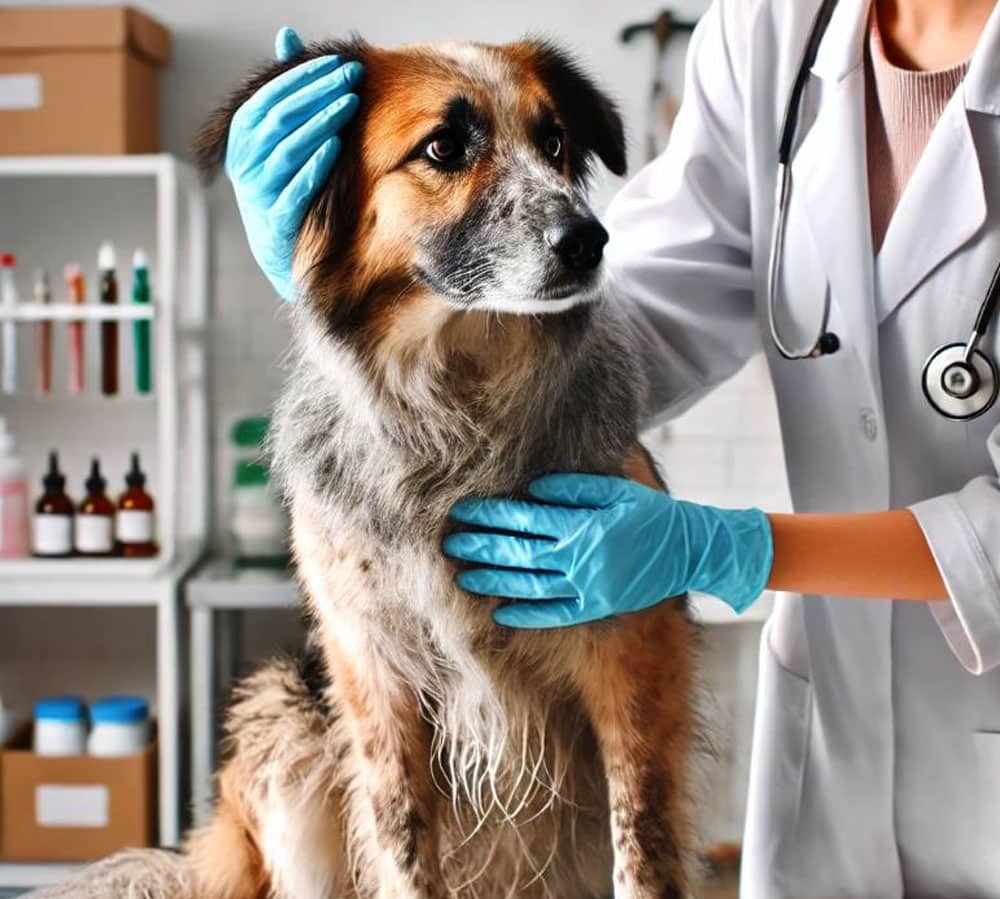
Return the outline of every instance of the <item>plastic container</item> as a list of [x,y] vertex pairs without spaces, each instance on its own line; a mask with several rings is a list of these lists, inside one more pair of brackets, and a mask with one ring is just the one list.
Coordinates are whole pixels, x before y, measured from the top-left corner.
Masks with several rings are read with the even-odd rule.
[[13,435],[9,432],[5,419],[0,418],[0,558],[17,558],[27,556],[30,550],[30,523],[28,486],[22,461],[16,456]]
[[61,696],[42,699],[35,704],[34,735],[34,742],[33,746],[35,754],[43,756],[64,756],[81,755],[86,752],[87,738],[87,726],[85,705],[81,699],[71,696]]
[[87,750],[90,755],[105,757],[120,757],[133,755],[143,751],[151,740],[148,704],[142,697],[126,696],[116,696],[100,699],[91,705],[92,728],[87,743]]
[[234,555],[238,564],[248,566],[271,567],[284,567],[289,561],[288,538],[288,519],[279,497],[270,482],[269,471],[263,457],[269,422],[264,416],[236,420],[231,433],[231,440],[236,458],[230,500],[230,519],[229,526]]

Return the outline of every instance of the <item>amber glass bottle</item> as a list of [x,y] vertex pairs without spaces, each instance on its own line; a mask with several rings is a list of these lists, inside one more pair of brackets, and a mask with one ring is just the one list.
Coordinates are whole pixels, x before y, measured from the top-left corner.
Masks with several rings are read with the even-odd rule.
[[57,452],[51,451],[49,455],[49,468],[43,479],[43,493],[36,504],[32,521],[32,553],[37,556],[50,558],[71,556],[73,552],[73,521],[75,509],[74,503],[65,492],[65,477],[59,469]]
[[126,557],[144,557],[153,556],[158,553],[158,546],[154,539],[154,500],[144,489],[145,476],[140,467],[138,453],[131,453],[131,467],[126,476],[127,491],[119,498],[116,520],[117,546],[120,554]]
[[86,556],[111,556],[114,550],[114,526],[115,506],[105,493],[106,481],[101,474],[98,460],[93,458],[90,473],[85,483],[86,495],[78,509],[75,525],[75,541],[77,553]]

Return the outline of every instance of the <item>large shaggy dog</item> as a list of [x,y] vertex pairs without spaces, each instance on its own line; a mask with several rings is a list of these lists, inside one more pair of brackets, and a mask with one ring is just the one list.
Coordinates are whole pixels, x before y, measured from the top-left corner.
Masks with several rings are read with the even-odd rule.
[[685,790],[692,738],[692,628],[680,598],[622,618],[555,632],[520,632],[498,627],[490,618],[497,601],[468,595],[454,585],[455,566],[440,553],[451,504],[467,495],[521,495],[533,476],[566,469],[654,478],[636,439],[642,387],[626,329],[602,294],[601,252],[607,236],[586,205],[583,188],[592,156],[619,174],[625,169],[623,129],[613,105],[573,63],[549,44],[529,41],[504,46],[458,45],[379,49],[357,42],[313,45],[292,62],[271,64],[251,78],[214,117],[200,139],[201,162],[210,169],[221,161],[232,116],[255,89],[304,58],[331,53],[365,63],[362,111],[344,135],[344,154],[307,215],[295,253],[302,298],[295,304],[293,368],[275,418],[273,454],[292,507],[295,557],[313,629],[306,658],[272,662],[239,686],[227,720],[227,754],[212,822],[189,837],[182,855],[130,855],[104,864],[75,895],[112,893],[131,883],[139,895],[234,899],[515,897],[682,899],[691,889],[692,836]]

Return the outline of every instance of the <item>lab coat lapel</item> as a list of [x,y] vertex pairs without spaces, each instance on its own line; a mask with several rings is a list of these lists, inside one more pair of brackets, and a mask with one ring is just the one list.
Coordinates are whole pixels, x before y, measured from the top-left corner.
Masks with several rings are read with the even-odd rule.
[[877,320],[882,323],[940,265],[976,235],[986,221],[987,209],[983,179],[967,112],[960,92],[948,106],[933,133],[926,149],[899,201],[875,264]]
[[[823,264],[833,303],[842,313],[844,328],[838,331],[843,347],[855,349],[876,395],[879,382],[873,289],[874,283],[866,159],[863,50],[869,7],[869,0],[842,0],[833,16],[812,70],[814,77],[807,90],[800,127],[801,141],[792,162],[793,204],[796,189],[805,205],[812,236]],[[794,235],[789,235],[789,253],[794,253]],[[811,123],[808,110],[814,111]]]
[[878,322],[884,321],[937,268],[979,232],[988,217],[982,166],[996,161],[979,159],[970,120],[970,114],[1000,115],[1000,10],[999,6],[989,20],[975,52],[965,81],[944,111],[894,213],[875,267]]

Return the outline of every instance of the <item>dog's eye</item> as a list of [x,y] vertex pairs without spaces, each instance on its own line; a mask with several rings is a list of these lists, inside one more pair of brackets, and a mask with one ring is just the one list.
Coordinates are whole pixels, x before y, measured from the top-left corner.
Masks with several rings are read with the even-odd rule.
[[543,150],[547,156],[553,159],[559,159],[562,153],[563,147],[563,141],[561,136],[557,134],[551,134],[543,141]]
[[456,139],[449,135],[440,135],[426,144],[425,152],[428,158],[437,163],[453,163],[463,156],[464,148]]

